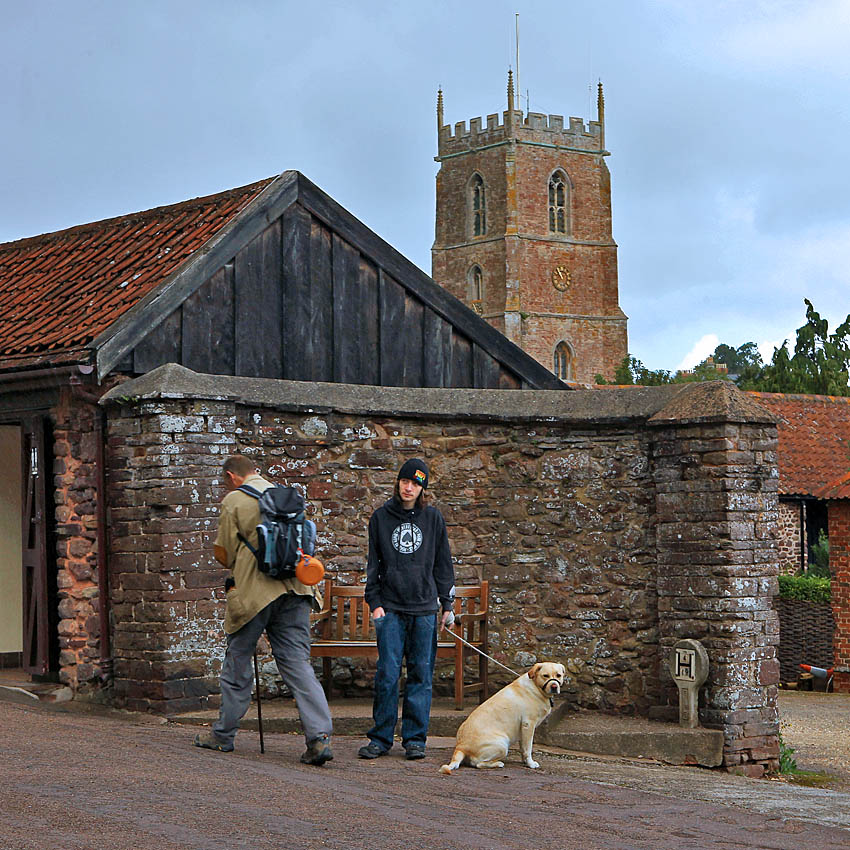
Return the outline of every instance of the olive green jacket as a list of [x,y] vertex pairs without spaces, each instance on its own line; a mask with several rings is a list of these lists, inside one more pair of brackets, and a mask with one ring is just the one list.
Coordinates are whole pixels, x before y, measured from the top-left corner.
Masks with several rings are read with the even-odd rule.
[[[222,501],[218,531],[215,546],[225,553],[227,567],[231,569],[235,586],[228,591],[224,627],[227,634],[236,632],[268,605],[280,596],[286,593],[310,596],[315,610],[321,609],[322,599],[318,588],[305,585],[294,578],[283,580],[269,578],[258,570],[255,557],[248,547],[238,539],[239,532],[255,549],[258,544],[257,526],[261,519],[257,499],[236,489],[228,493]],[[261,492],[274,485],[255,474],[246,477],[244,483]]]

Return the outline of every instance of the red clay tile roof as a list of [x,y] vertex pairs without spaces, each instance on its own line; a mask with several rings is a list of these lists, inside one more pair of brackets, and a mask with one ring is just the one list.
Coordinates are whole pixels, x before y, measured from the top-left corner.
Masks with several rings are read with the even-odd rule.
[[778,457],[780,477],[780,493],[787,495],[806,495],[818,498],[850,498],[850,398],[812,395],[793,395],[751,392],[760,404],[783,419],[778,425]]
[[243,187],[204,197],[12,242],[0,244],[0,369],[88,360],[85,346],[164,280],[256,197],[275,177]]

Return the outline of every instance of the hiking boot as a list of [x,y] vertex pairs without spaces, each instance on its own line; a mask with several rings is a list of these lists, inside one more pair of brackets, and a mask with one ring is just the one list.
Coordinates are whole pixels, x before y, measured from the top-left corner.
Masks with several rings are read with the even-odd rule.
[[405,758],[408,760],[414,760],[423,759],[426,755],[424,746],[416,745],[411,745],[406,748],[406,753]]
[[325,734],[314,739],[307,744],[307,749],[301,756],[300,761],[305,764],[320,766],[334,758],[330,746],[330,739],[329,735]]
[[384,755],[387,751],[383,749],[374,741],[370,741],[367,745],[362,746],[358,751],[359,758],[366,759],[374,759]]
[[221,752],[231,752],[235,749],[232,743],[221,742],[211,731],[207,733],[200,733],[196,735],[193,742],[195,746]]

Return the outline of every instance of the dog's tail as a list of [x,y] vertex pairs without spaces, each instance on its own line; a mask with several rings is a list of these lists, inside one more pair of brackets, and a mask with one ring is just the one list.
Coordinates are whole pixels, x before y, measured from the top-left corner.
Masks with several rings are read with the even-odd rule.
[[440,772],[443,774],[449,775],[462,764],[465,757],[465,753],[456,747],[451,760],[448,764],[445,764],[440,767]]

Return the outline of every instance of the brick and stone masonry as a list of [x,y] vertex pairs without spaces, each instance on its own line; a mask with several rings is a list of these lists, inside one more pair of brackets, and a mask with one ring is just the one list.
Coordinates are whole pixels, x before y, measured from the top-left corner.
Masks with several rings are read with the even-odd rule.
[[795,574],[800,570],[803,563],[801,559],[801,540],[805,538],[805,517],[798,501],[780,501],[778,508],[778,555],[781,574]]
[[94,420],[98,412],[89,405],[80,403],[65,390],[58,406],[52,410],[54,495],[57,571],[59,667],[60,680],[78,691],[89,682],[99,678],[101,671],[98,665],[100,653],[99,609],[96,502],[97,438]]
[[831,603],[835,622],[834,645],[834,691],[844,693],[850,693],[850,500],[831,500],[828,507],[828,532],[830,548],[829,557],[831,580]]
[[[438,162],[435,239],[432,250],[432,277],[550,370],[553,366],[555,349],[563,341],[571,351],[568,379],[592,384],[597,373],[610,380],[627,353],[627,319],[618,302],[617,246],[612,237],[610,175],[605,162],[604,103],[600,86],[597,120],[585,123],[580,119],[515,110],[510,74],[507,111],[487,116],[486,126],[477,118],[451,126],[443,123],[442,91],[438,100]],[[565,177],[565,231],[550,229],[549,180],[557,172]],[[471,181],[477,174],[483,182],[486,226],[480,234],[475,232]],[[473,299],[469,283],[472,266],[482,269],[481,299]]]
[[[364,581],[367,516],[388,496],[403,458],[422,455],[433,469],[432,497],[446,517],[459,582],[491,581],[491,643],[496,658],[518,669],[545,658],[561,659],[569,670],[564,696],[573,706],[641,715],[677,699],[663,660],[678,637],[694,637],[705,642],[712,665],[700,713],[703,723],[725,730],[727,767],[753,774],[777,766],[776,621],[770,602],[776,584],[776,428],[771,416],[734,387],[714,384],[589,392],[426,390],[314,384],[202,376],[171,364],[109,393],[109,462],[116,697],[126,706],[166,712],[203,705],[214,699],[223,644],[224,573],[212,559],[211,547],[222,490],[218,481],[223,458],[237,449],[255,456],[271,478],[303,487],[319,531],[319,548],[329,574],[344,582]],[[370,669],[342,663],[335,668],[335,688],[349,694],[369,685]],[[449,688],[451,673],[442,670],[436,687]],[[507,679],[494,669],[495,685]]]

